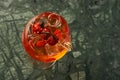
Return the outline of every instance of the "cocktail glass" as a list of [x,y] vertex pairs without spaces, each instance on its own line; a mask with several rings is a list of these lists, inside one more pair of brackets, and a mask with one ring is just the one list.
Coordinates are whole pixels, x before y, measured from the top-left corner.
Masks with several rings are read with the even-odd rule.
[[51,66],[58,60],[64,56],[68,51],[71,51],[71,36],[69,27],[67,23],[63,17],[58,14],[51,12],[45,12],[40,14],[39,14],[31,19],[27,24],[24,29],[22,33],[22,43],[24,48],[29,56],[33,59],[35,64],[38,65],[39,65],[40,68],[45,69],[49,68]]

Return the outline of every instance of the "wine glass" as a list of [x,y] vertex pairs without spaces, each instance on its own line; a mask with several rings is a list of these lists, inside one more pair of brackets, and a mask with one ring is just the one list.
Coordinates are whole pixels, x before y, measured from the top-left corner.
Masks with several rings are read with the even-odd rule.
[[58,60],[64,56],[68,51],[71,51],[71,36],[69,28],[67,23],[63,17],[58,14],[57,14],[53,12],[45,12],[40,14],[39,14],[31,19],[27,24],[24,29],[22,33],[22,42],[23,46],[27,53],[34,61],[35,65],[38,65],[40,68],[45,69],[49,68],[51,66]]

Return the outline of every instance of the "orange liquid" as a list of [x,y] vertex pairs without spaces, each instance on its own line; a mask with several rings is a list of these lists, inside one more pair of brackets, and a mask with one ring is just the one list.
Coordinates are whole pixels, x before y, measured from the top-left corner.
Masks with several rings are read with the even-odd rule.
[[[43,13],[35,17],[29,21],[27,25],[26,25],[22,34],[22,42],[24,47],[26,51],[31,57],[32,58],[38,61],[45,62],[53,62],[60,59],[61,58],[67,53],[67,51],[71,49],[71,36],[69,30],[69,28],[66,22],[62,17],[57,14],[49,12],[45,12],[47,13]],[[45,20],[44,23],[44,24],[40,22],[40,20]],[[41,23],[39,25],[38,21],[39,22]],[[43,25],[40,25],[41,24]]]

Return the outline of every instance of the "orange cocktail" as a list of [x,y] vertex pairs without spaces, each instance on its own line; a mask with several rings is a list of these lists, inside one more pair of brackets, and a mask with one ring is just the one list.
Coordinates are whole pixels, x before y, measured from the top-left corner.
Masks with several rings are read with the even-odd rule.
[[71,49],[71,37],[69,28],[67,23],[64,18],[59,15],[55,13],[50,12],[46,12],[41,14],[40,14],[31,19],[27,24],[24,29],[22,35],[22,42],[24,47],[26,51],[31,57],[32,58],[38,61],[45,62],[53,62],[60,59],[61,58],[68,52],[66,51],[70,51]]

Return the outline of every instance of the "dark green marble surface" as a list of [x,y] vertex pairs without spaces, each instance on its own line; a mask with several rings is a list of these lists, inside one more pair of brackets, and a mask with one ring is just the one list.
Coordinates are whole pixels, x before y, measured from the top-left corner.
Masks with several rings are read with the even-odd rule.
[[[0,80],[120,80],[120,0],[0,0]],[[66,19],[69,24],[71,30],[73,47],[72,51],[65,55],[61,60],[57,61],[53,67],[46,70],[42,70],[38,68],[38,66],[32,64],[32,62],[29,57],[24,50],[21,43],[21,34],[23,29],[25,25],[28,21],[29,20],[36,15],[45,11],[50,11],[55,12],[61,15]]]

